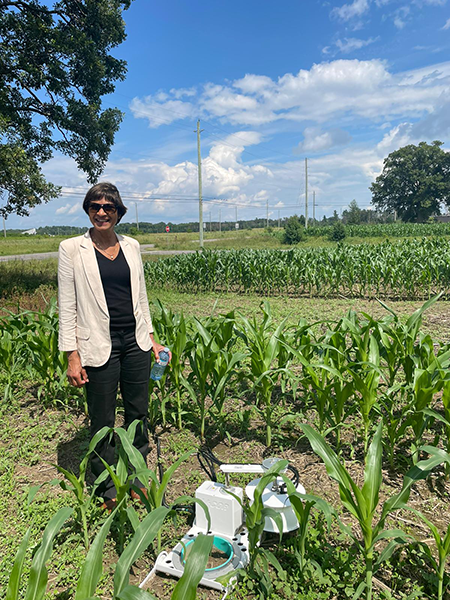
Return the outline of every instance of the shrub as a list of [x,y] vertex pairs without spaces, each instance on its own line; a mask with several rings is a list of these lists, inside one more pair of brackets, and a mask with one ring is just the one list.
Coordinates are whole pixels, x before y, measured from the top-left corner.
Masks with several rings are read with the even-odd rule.
[[291,245],[298,243],[304,239],[304,228],[298,216],[295,215],[288,218],[284,226],[284,230],[283,243]]
[[338,223],[335,223],[331,230],[330,234],[330,238],[332,241],[336,241],[338,242],[342,240],[346,237],[346,233],[345,226],[340,222],[336,222]]

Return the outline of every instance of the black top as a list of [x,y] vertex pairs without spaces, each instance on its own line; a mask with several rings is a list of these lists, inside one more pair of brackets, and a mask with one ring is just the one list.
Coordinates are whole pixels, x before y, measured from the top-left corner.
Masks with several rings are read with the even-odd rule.
[[130,275],[130,268],[120,247],[118,255],[113,261],[109,259],[96,249],[95,251],[107,304],[110,317],[110,330],[121,330],[135,327],[135,320],[132,303]]

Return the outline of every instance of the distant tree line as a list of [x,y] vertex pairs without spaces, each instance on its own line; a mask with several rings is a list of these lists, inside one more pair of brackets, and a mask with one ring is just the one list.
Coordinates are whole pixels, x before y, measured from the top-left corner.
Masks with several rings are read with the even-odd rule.
[[[336,210],[331,217],[324,217],[320,220],[309,219],[308,224],[311,227],[329,226],[341,221],[345,224],[376,223],[384,223],[393,221],[393,215],[359,208],[357,202],[353,199],[347,210],[343,211],[341,219]],[[168,225],[171,233],[198,232],[199,222],[175,223],[162,221],[157,223],[140,222],[138,230],[136,223],[120,223],[116,228],[117,233],[127,235],[136,235],[146,233],[165,233]],[[62,236],[83,235],[89,226],[87,225],[82,227],[68,226],[46,226],[36,228],[36,235]],[[206,221],[204,230],[208,232],[232,231],[236,230],[235,221]],[[256,218],[248,220],[238,220],[239,230],[260,229],[267,227],[267,220],[263,218]],[[275,228],[279,226],[285,228],[291,217],[286,217],[278,219],[269,219],[268,224],[269,228]],[[21,229],[7,229],[8,235],[19,235],[27,230]],[[305,223],[305,216],[301,215],[297,218],[300,225],[304,227]]]

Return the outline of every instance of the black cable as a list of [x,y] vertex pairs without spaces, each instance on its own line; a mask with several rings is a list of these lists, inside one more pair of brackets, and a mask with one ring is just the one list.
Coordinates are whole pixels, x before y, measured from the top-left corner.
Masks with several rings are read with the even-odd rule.
[[211,449],[203,445],[199,450],[197,454],[197,458],[201,467],[205,472],[208,476],[211,481],[217,482],[217,477],[215,467],[215,465],[219,466],[224,463],[218,459],[213,453]]
[[300,479],[299,471],[297,469],[297,468],[290,464],[288,464],[287,469],[287,470],[292,472],[293,473],[293,477],[291,479],[292,482],[296,489],[299,483]]
[[[161,449],[160,440],[158,436],[154,434],[154,440],[156,444],[157,457],[157,461],[158,475],[159,481],[161,484],[164,474],[164,469],[161,460]],[[189,513],[194,514],[195,510],[192,504],[178,504],[173,507],[175,510],[191,512]],[[162,505],[167,508],[171,507],[167,504],[164,493],[162,500]]]

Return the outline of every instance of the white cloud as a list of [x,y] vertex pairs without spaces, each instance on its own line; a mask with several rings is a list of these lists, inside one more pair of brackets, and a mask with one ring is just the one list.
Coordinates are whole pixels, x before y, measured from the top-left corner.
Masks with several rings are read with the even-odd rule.
[[[162,125],[168,125],[177,120],[195,116],[195,109],[193,104],[177,99],[172,99],[166,94],[160,92],[154,96],[147,96],[141,100],[137,97],[132,100],[130,104],[130,109],[133,115],[137,118],[146,118],[151,128],[156,128]],[[175,89],[171,94],[177,98],[179,95]]]
[[360,17],[369,11],[369,0],[353,0],[353,2],[342,6],[333,8],[331,12],[332,16],[344,21],[348,21],[357,17]]
[[450,17],[446,22],[442,28],[443,30],[447,30],[450,29]]
[[56,214],[64,214],[68,212],[72,205],[70,203],[61,207],[56,210]]
[[339,51],[344,54],[347,54],[360,49],[369,45],[377,41],[379,38],[370,38],[365,40],[356,38],[345,38],[342,40],[338,39],[335,44]]
[[411,10],[410,6],[404,5],[396,10],[392,15],[394,24],[397,29],[403,29],[406,25],[410,17]]
[[323,152],[337,146],[343,145],[347,143],[352,139],[349,133],[341,129],[331,129],[327,131],[322,131],[320,128],[312,127],[311,128],[307,128],[303,131],[304,141],[299,143],[297,151],[303,153],[310,153]]
[[282,120],[293,121],[311,121],[318,124],[343,116],[358,118],[385,120],[406,116],[415,118],[433,111],[436,101],[450,86],[450,63],[443,63],[418,70],[395,74],[391,73],[384,62],[376,59],[367,61],[341,59],[313,65],[309,70],[303,69],[295,74],[287,73],[276,80],[266,77],[248,74],[243,78],[225,85],[207,84],[197,93],[195,103],[172,99],[173,94],[165,103],[156,102],[151,95],[141,100],[135,97],[131,106],[134,116],[148,119],[150,127],[157,127],[162,124],[193,117],[214,118],[242,127],[256,127]]

